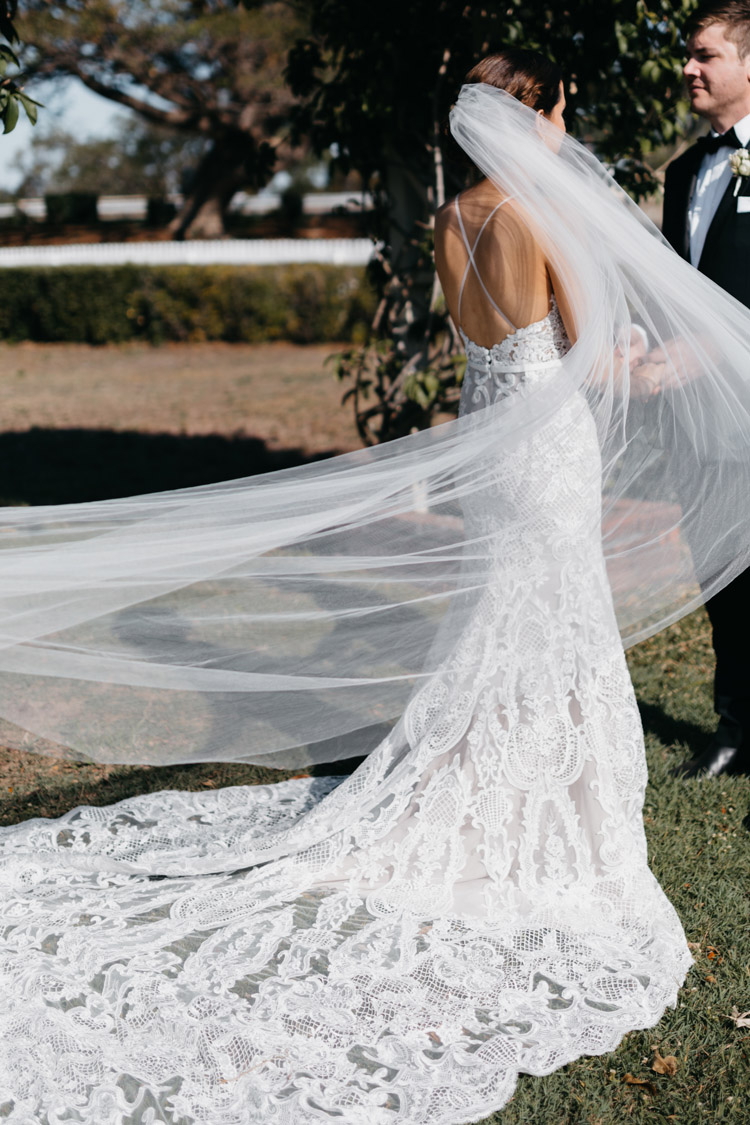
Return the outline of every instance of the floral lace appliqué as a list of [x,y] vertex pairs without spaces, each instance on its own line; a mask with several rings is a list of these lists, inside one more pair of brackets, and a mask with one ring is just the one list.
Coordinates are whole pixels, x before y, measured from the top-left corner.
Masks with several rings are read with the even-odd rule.
[[553,296],[548,315],[543,319],[516,330],[510,334],[500,343],[487,348],[472,342],[461,329],[461,335],[467,356],[467,367],[462,387],[461,412],[466,413],[491,405],[527,384],[544,377],[545,369],[556,365],[569,349],[570,345],[556,301]]

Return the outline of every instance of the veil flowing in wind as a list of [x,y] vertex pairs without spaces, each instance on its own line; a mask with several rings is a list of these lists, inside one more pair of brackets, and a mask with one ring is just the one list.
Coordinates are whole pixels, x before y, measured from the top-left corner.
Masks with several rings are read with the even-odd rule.
[[[743,569],[750,541],[748,311],[677,259],[656,230],[585,148],[568,138],[539,142],[553,128],[502,91],[481,85],[464,87],[451,119],[455,135],[475,164],[522,207],[573,308],[578,337],[553,386],[511,411],[503,406],[371,449],[299,468],[223,484],[99,503],[0,511],[0,714],[6,743],[34,749],[33,731],[43,749],[114,762],[160,763],[231,759],[294,767],[364,753],[376,746],[386,723],[400,714],[412,689],[435,670],[493,573],[494,532],[466,539],[461,501],[488,488],[482,469],[489,450],[522,442],[580,388],[596,421],[603,458],[603,537],[609,576],[624,644],[637,642],[692,608]],[[669,349],[670,389],[645,403],[631,395],[626,361],[633,321],[646,328],[651,346]],[[449,610],[452,625],[439,630]]]
[[[675,998],[691,960],[679,919],[649,870],[641,814],[646,777],[642,733],[622,650],[692,609],[746,566],[750,541],[750,313],[678,258],[592,155],[504,92],[480,84],[463,88],[450,119],[455,138],[531,230],[571,308],[577,336],[572,346],[552,313],[488,350],[468,343],[471,378],[483,368],[512,390],[447,424],[381,447],[249,480],[101,503],[0,511],[0,736],[19,745],[115,762],[169,763],[222,759],[293,767],[370,753],[349,779],[310,779],[198,794],[165,792],[0,830],[0,886],[6,923],[0,942],[0,1101],[10,1122],[128,1123],[446,1125],[475,1121],[508,1101],[519,1073],[545,1074],[580,1055],[611,1051],[627,1030],[653,1026]],[[631,384],[629,353],[634,324],[664,356],[660,391],[644,399]]]

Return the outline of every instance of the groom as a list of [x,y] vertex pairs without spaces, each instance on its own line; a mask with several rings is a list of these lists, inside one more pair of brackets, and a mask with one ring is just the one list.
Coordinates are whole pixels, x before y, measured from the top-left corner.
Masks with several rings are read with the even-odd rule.
[[[678,253],[740,301],[750,308],[750,179],[743,179],[738,188],[729,157],[740,148],[750,148],[750,0],[731,0],[725,3],[705,2],[693,14],[687,28],[687,61],[683,70],[693,111],[709,120],[712,131],[669,165],[666,174],[662,232]],[[679,768],[683,777],[750,772],[750,570],[746,570],[706,603],[712,629],[716,663],[713,701],[720,721],[715,735],[706,752]]]

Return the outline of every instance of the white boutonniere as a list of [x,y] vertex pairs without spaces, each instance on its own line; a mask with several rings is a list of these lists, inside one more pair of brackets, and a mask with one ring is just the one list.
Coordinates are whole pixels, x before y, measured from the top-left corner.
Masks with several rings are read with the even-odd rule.
[[732,173],[736,178],[736,183],[734,193],[735,198],[738,194],[743,180],[750,177],[750,153],[746,148],[741,148],[734,151],[730,154],[729,160]]

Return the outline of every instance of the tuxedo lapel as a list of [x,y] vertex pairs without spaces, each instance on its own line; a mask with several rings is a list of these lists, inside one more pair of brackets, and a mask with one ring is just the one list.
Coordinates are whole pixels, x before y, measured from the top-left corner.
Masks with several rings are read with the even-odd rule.
[[681,215],[680,234],[681,241],[680,245],[675,247],[686,260],[690,261],[690,225],[689,208],[696,186],[697,178],[702,160],[702,152],[697,144],[687,151],[679,183],[675,185],[677,189],[674,205],[677,214]]
[[687,184],[684,208],[683,255],[686,260],[690,261],[690,215],[689,210],[691,201],[696,188],[698,172],[700,165],[700,159],[695,163]]
[[[733,175],[719,203],[708,230],[698,266],[699,270],[705,255],[716,238],[720,236],[725,227],[731,220],[736,211],[736,199],[735,195],[736,185],[736,179]],[[744,178],[738,194],[747,196],[747,179]]]

